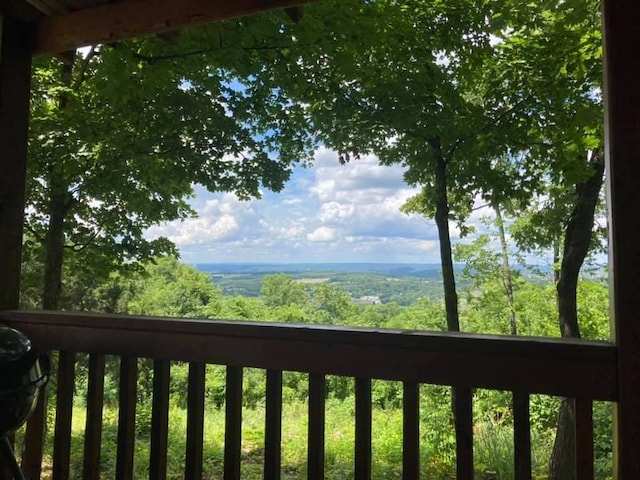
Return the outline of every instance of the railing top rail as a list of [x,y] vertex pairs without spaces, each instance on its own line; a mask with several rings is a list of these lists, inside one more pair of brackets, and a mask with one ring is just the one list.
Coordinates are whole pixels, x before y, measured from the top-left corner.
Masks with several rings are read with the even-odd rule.
[[481,387],[609,400],[616,400],[616,347],[608,343],[529,337],[513,337],[459,333],[432,332],[218,320],[184,319],[41,311],[1,311],[0,322],[21,330],[41,349],[113,354],[310,372],[462,386]]

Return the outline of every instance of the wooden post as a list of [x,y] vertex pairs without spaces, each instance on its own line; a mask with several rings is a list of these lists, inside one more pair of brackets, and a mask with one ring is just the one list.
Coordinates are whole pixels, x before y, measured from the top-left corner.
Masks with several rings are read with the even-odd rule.
[[604,5],[605,97],[605,132],[609,210],[609,251],[610,283],[612,295],[612,332],[618,351],[618,402],[616,406],[614,441],[614,467],[617,480],[632,480],[640,478],[640,456],[637,451],[640,441],[640,251],[637,244],[640,233],[640,91],[638,80],[640,76],[640,57],[637,52],[640,41],[640,2],[636,0],[605,0]]
[[[11,18],[0,16],[0,310],[18,308],[19,302],[20,273],[26,173],[28,124],[31,69],[31,51],[27,26]],[[0,463],[0,479],[13,478],[5,466]]]
[[25,197],[25,190],[31,66],[31,51],[27,26],[9,17],[0,17],[0,309],[17,309],[19,300],[20,271]]

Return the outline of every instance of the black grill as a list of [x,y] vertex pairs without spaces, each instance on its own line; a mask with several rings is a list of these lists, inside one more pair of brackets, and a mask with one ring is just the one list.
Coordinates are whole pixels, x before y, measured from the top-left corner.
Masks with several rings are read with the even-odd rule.
[[16,461],[8,437],[24,424],[36,405],[40,388],[47,383],[49,372],[49,360],[46,355],[37,353],[32,347],[29,339],[21,333],[13,329],[0,325],[0,462],[7,464],[16,479],[20,480],[24,478]]

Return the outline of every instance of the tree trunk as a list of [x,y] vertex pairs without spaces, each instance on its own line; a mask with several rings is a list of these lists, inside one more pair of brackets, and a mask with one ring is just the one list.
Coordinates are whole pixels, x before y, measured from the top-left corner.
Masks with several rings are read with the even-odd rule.
[[442,266],[444,291],[447,325],[448,331],[459,331],[458,304],[452,256],[452,252],[449,225],[449,209],[447,187],[447,169],[446,160],[443,156],[441,146],[439,140],[433,140],[431,145],[436,155],[435,172],[435,188],[436,202],[435,221],[438,231],[441,262]]
[[576,475],[575,450],[576,446],[575,431],[575,404],[573,399],[563,398],[559,410],[557,431],[550,460],[548,480],[577,480]]
[[567,226],[564,240],[562,261],[560,271],[560,277],[556,287],[557,289],[559,324],[562,336],[576,338],[580,337],[577,314],[577,287],[579,272],[590,247],[594,222],[595,211],[598,201],[604,173],[604,159],[601,151],[593,152],[590,163],[593,169],[591,177],[586,181],[576,186],[576,202]]
[[52,194],[49,205],[49,223],[47,233],[45,239],[45,255],[44,286],[42,307],[46,310],[58,310],[60,307],[60,303],[62,291],[62,269],[64,257],[64,225],[65,217],[69,208],[69,201],[67,198],[67,191]]
[[[68,186],[65,180],[64,158],[58,158],[50,168],[49,183],[49,222],[46,235],[44,240],[45,258],[42,307],[46,310],[59,310],[62,291],[62,269],[64,258],[64,226],[65,218],[71,208],[73,200],[68,190]],[[72,83],[73,64],[63,64],[61,68],[61,78],[63,86],[70,87]],[[63,114],[69,103],[69,95],[63,91],[58,98],[58,108]]]
[[[456,332],[460,331],[457,294],[455,280],[449,224],[449,208],[447,186],[447,161],[443,155],[440,140],[436,139],[429,142],[436,156],[435,169],[435,201],[436,205],[435,220],[438,232],[443,277],[447,330]],[[465,395],[470,395],[470,390],[466,388],[460,390],[454,385],[451,391],[451,407],[456,433],[465,431],[465,426],[459,415],[459,407],[465,405]],[[463,417],[466,411],[460,411]]]
[[[576,185],[576,200],[574,208],[566,228],[560,274],[556,287],[560,330],[563,337],[580,338],[580,333],[577,314],[577,286],[580,269],[588,252],[592,235],[595,211],[598,201],[604,173],[604,156],[602,151],[593,151],[590,161],[593,171],[591,176],[583,183]],[[576,446],[574,400],[564,398],[561,404],[558,419],[558,426],[549,467],[549,480],[576,480],[575,450]]]
[[510,311],[509,318],[511,335],[517,335],[517,328],[515,304],[515,299],[512,280],[511,271],[509,263],[509,256],[503,219],[499,204],[494,204],[493,207],[495,212],[501,246],[502,265],[503,273],[503,283]]

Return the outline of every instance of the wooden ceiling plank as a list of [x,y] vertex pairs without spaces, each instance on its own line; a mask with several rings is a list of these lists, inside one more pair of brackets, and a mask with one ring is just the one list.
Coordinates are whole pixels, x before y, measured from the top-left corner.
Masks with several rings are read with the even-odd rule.
[[26,0],[28,3],[46,15],[56,15],[68,12],[68,10],[64,5],[56,0]]
[[125,0],[118,3],[107,4],[43,19],[38,23],[34,49],[34,54],[49,54],[76,49],[83,46],[115,42],[139,36],[168,32],[182,28],[255,14],[275,9],[291,8],[316,0],[183,0],[179,1],[159,0]]

